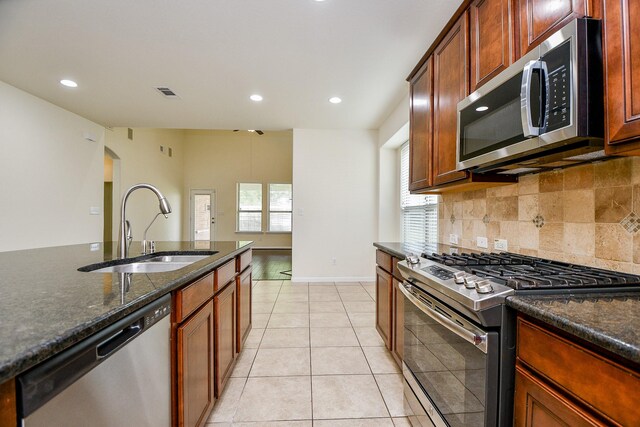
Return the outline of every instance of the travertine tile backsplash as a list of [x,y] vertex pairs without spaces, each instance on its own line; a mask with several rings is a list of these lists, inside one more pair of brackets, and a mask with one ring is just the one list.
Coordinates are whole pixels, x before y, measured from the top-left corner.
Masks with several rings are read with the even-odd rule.
[[508,251],[640,274],[640,158],[621,158],[566,169],[521,177],[517,184],[461,193],[445,194],[439,199],[440,243],[449,243],[449,235],[453,233],[460,237],[460,247],[476,248],[476,237],[488,237],[491,250],[495,238],[508,239]]

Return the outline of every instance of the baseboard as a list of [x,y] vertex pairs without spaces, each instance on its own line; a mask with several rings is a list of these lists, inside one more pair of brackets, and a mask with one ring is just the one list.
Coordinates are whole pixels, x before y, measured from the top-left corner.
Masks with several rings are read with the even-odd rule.
[[362,277],[358,277],[348,276],[346,277],[292,277],[291,280],[293,282],[314,282],[318,283],[337,282],[375,282],[375,276]]
[[259,250],[290,250],[293,248],[289,247],[252,247],[252,248],[254,251]]

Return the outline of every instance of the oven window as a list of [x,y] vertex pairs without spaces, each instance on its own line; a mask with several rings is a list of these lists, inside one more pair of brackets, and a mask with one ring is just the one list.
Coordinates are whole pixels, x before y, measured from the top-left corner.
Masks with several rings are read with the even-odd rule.
[[486,355],[473,345],[464,340],[423,313],[413,304],[405,299],[404,362],[413,374],[423,390],[435,405],[437,410],[450,426],[483,426],[485,421]]

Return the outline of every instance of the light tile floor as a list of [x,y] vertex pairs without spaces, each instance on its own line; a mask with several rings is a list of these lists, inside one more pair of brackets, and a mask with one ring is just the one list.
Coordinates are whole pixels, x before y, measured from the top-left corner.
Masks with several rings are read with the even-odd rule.
[[253,328],[220,400],[216,404],[207,423],[208,427],[244,426],[249,427],[300,427],[409,426],[402,400],[402,378],[400,370],[375,329],[375,283],[295,283],[279,280],[254,281],[253,294]]

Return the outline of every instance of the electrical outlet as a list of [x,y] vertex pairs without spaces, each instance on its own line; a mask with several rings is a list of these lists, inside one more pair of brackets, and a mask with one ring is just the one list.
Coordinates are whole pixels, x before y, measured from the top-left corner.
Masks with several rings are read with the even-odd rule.
[[478,248],[488,248],[488,239],[485,237],[477,237],[477,241],[476,243]]
[[90,250],[92,251],[96,251],[100,250],[100,243],[91,243],[90,246]]
[[507,251],[508,249],[508,243],[506,239],[494,239],[494,249],[496,250]]
[[450,234],[449,240],[450,244],[452,244],[457,245],[459,240],[458,237],[458,235],[454,234]]
[[90,215],[100,215],[101,213],[101,208],[99,207],[90,207]]

